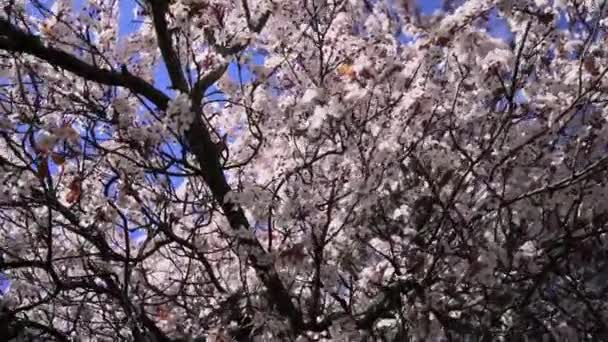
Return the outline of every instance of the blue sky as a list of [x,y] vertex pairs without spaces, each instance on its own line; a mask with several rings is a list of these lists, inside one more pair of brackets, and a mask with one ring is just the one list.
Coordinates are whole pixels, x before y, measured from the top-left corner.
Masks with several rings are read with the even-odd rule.
[[443,0],[417,0],[417,2],[422,14],[428,15],[433,13],[435,11],[441,7]]
[[10,290],[10,286],[11,284],[10,280],[5,274],[1,273],[0,274],[0,298]]

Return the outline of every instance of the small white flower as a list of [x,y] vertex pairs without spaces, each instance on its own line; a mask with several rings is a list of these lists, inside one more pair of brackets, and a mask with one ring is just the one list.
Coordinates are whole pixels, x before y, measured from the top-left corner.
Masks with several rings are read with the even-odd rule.
[[519,250],[522,256],[525,257],[532,257],[536,255],[538,250],[537,249],[534,242],[532,241],[528,241],[522,245]]
[[300,103],[304,105],[307,105],[312,103],[315,99],[319,98],[320,94],[319,90],[317,89],[307,89],[301,99]]

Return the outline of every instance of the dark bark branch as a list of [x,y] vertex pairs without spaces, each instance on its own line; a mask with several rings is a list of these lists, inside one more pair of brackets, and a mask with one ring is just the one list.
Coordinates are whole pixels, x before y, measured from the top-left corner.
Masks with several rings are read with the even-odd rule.
[[168,12],[168,1],[164,0],[150,0],[154,25],[159,47],[172,84],[174,88],[184,93],[188,93],[188,85],[184,76],[179,58],[173,47],[171,35],[168,29],[168,25],[166,19],[166,15]]
[[66,342],[70,341],[69,337],[55,328],[45,325],[33,321],[27,320],[17,321],[16,326],[23,330],[30,329],[34,329],[44,333],[44,334],[53,338],[54,340],[59,341]]
[[359,329],[371,329],[377,320],[381,318],[388,313],[389,314],[394,310],[402,306],[401,299],[401,294],[405,294],[411,290],[418,292],[424,291],[419,284],[412,280],[397,280],[396,282],[386,287],[370,307],[356,320],[356,324]]
[[98,68],[87,63],[68,53],[49,46],[45,46],[39,38],[23,31],[9,23],[6,19],[0,18],[0,34],[7,38],[0,37],[0,49],[13,52],[30,54],[47,62],[52,65],[75,74],[88,80],[96,82],[105,85],[125,87],[143,96],[152,102],[161,109],[165,109],[170,99],[162,92],[140,78],[130,74],[116,71]]
[[[204,127],[199,115],[196,115],[194,123],[186,133],[186,137],[190,146],[191,151],[196,157],[203,171],[202,176],[212,193],[216,202],[220,205],[233,230],[250,230],[250,225],[244,214],[243,210],[238,206],[225,199],[230,189],[223,173],[218,151],[209,133]],[[255,269],[258,276],[265,286],[272,301],[279,313],[288,318],[294,330],[299,331],[303,329],[302,313],[293,305],[288,291],[280,279],[272,264],[268,255],[257,239],[253,238],[240,237],[238,241],[241,246],[248,249],[251,266]]]
[[254,19],[251,16],[251,12],[247,0],[242,0],[242,5],[244,10],[247,23],[250,30],[254,32],[258,33],[262,30],[269,18],[271,13],[270,11],[266,11],[255,23]]
[[8,341],[21,335],[27,337],[33,337],[31,336],[36,330],[36,335],[44,334],[47,338],[51,337],[53,341],[59,341],[66,342],[70,341],[69,337],[62,332],[52,327],[32,321],[28,320],[15,319],[11,322],[5,321],[8,318],[0,316],[0,337],[2,337],[3,341]]
[[[414,290],[417,295],[421,295],[424,290],[421,285],[412,280],[397,280],[384,288],[372,302],[366,310],[359,314],[352,317],[357,328],[363,330],[372,330],[376,321],[386,316],[393,317],[392,312],[398,309],[402,306],[401,295]],[[329,328],[335,320],[344,317],[352,315],[346,313],[334,313],[319,322],[309,322],[305,329],[318,332],[323,331]]]
[[217,67],[198,80],[195,84],[192,91],[192,101],[195,107],[199,107],[207,89],[223,75],[227,69],[228,65],[224,64]]

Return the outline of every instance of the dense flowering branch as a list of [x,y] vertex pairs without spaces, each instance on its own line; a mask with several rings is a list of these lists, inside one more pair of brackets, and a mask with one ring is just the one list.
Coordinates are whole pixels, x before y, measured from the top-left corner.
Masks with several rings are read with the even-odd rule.
[[[38,38],[22,32],[3,19],[0,19],[0,33],[10,37],[0,48],[21,53],[29,53],[49,63],[63,68],[90,81],[94,81],[104,84],[122,86],[145,96],[152,101],[161,109],[166,109],[168,102],[168,97],[142,80],[127,73],[118,73],[95,68],[62,51],[44,47]],[[238,230],[250,230],[249,224],[241,209],[224,199],[230,189],[222,172],[218,154],[215,147],[198,116],[200,112],[200,106],[196,118],[186,134],[191,148],[198,160],[203,170],[203,178],[209,186],[215,198],[221,205],[232,227]],[[274,297],[273,301],[281,313],[289,317],[295,329],[302,329],[303,322],[299,312],[293,305],[289,295],[275,272],[267,262],[268,257],[262,247],[254,238],[246,236],[240,239],[240,244],[245,245],[252,259],[253,265],[259,273],[260,277],[267,287],[270,295]],[[152,4],[157,33],[165,61],[175,88],[182,91],[187,91],[187,86],[181,72],[177,58],[171,46],[171,41],[166,30],[167,24],[164,19],[167,8],[167,3],[158,2]],[[204,93],[206,88],[216,80],[206,79],[198,87],[197,92]],[[219,78],[222,73],[215,73],[215,79]],[[95,240],[102,244],[104,240]]]
[[130,25],[123,24],[131,9],[116,0],[55,1],[51,7],[40,1],[16,0],[0,9],[0,303],[0,336],[50,340],[209,341],[395,341],[528,339],[537,340],[605,340],[608,294],[606,178],[608,55],[602,50],[607,38],[606,1],[517,1],[490,0],[446,1],[432,14],[411,1],[154,0],[138,2]]
[[3,37],[0,41],[0,47],[4,50],[31,54],[53,65],[64,69],[86,79],[103,84],[124,87],[144,96],[162,109],[166,108],[169,101],[168,97],[141,79],[132,75],[127,72],[122,72],[100,69],[90,65],[67,53],[58,49],[44,46],[40,38],[26,33],[9,23],[6,19],[0,18],[0,33]]

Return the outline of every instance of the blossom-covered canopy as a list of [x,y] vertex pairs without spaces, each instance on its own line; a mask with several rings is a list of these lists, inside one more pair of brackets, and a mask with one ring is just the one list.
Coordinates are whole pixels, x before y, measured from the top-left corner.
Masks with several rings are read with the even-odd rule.
[[608,5],[606,0],[445,0],[430,11],[424,1],[396,0],[2,0],[0,14],[0,338],[30,341],[513,341],[557,341],[608,340],[607,132],[608,104]]

